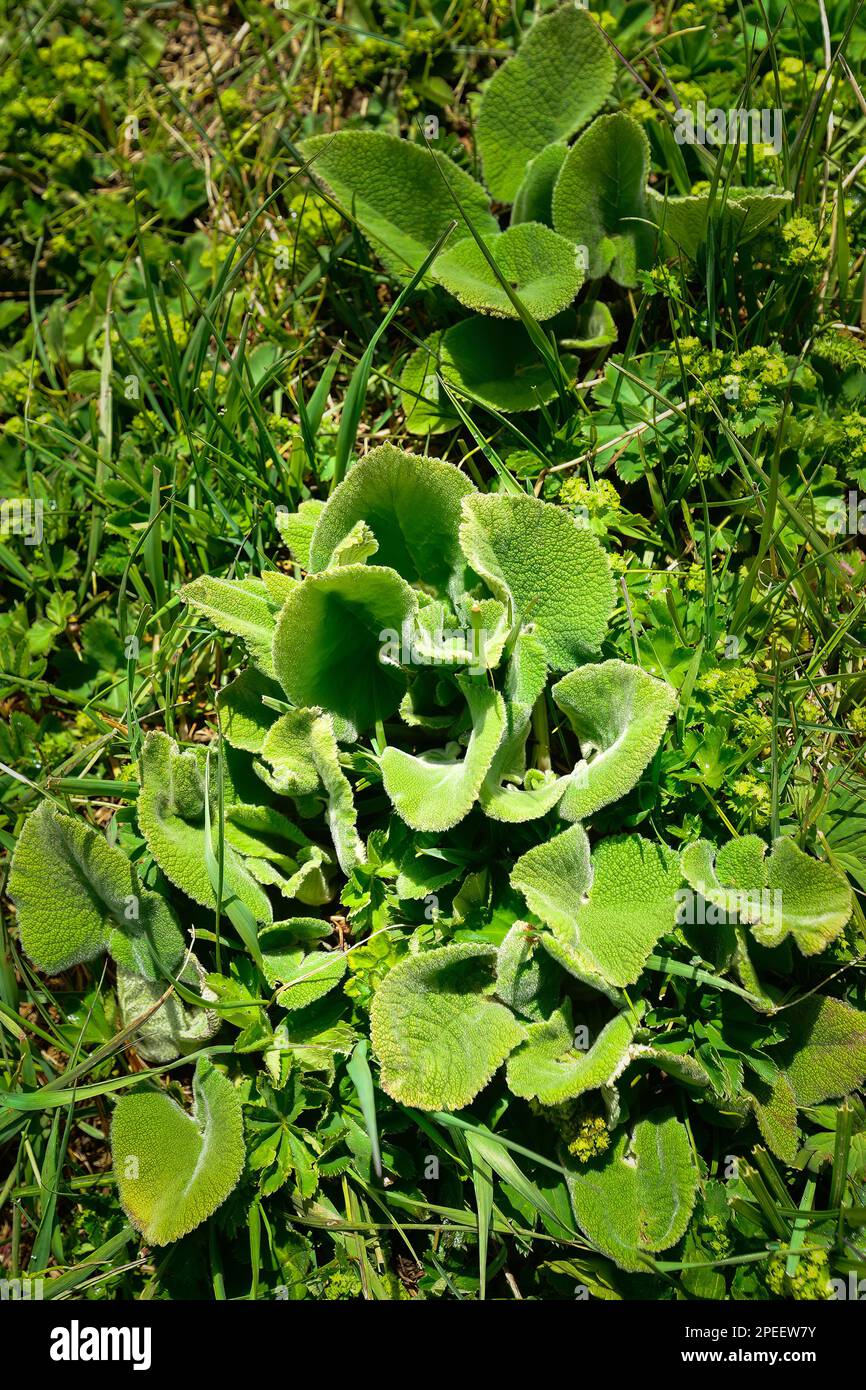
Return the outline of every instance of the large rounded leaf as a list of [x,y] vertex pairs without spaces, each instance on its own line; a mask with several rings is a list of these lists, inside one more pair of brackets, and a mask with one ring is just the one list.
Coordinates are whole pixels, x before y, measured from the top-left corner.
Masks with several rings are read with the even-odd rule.
[[509,1089],[516,1095],[550,1106],[574,1099],[589,1090],[612,1085],[630,1059],[630,1047],[639,1020],[632,1012],[618,1014],[596,1033],[591,1046],[584,1050],[576,1049],[570,1005],[566,1005],[544,1022],[528,1024],[526,1041],[507,1060],[507,1080]]
[[385,445],[370,452],[353,467],[332,494],[317,521],[310,548],[310,569],[319,572],[327,567],[338,545],[359,521],[365,522],[377,540],[376,564],[395,570],[405,581],[444,591],[465,567],[458,541],[462,497],[476,490],[470,480],[453,465]]
[[575,1220],[591,1242],[622,1269],[636,1272],[653,1266],[647,1255],[668,1249],[681,1239],[689,1224],[698,1185],[698,1173],[687,1129],[671,1113],[658,1112],[637,1123],[631,1136],[622,1131],[616,1144],[602,1162],[572,1171],[567,1181]]
[[655,232],[647,225],[646,184],[649,168],[649,145],[644,131],[632,118],[622,113],[600,117],[577,140],[565,160],[555,186],[552,205],[554,228],[577,245],[587,248],[589,275],[594,279],[608,273],[622,286],[636,286],[638,270],[650,264]]
[[471,735],[465,752],[457,744],[416,757],[390,745],[381,756],[383,785],[401,818],[416,831],[440,831],[452,828],[470,812],[505,730],[505,712],[502,697],[485,682],[460,679],[459,683],[466,696],[472,723]]
[[311,161],[311,173],[328,187],[347,212],[354,217],[386,266],[397,274],[409,274],[418,269],[448,224],[454,220],[458,223],[451,235],[455,242],[472,235],[452,195],[456,195],[463,213],[480,233],[487,236],[498,230],[485,193],[479,184],[443,154],[385,133],[365,130],[344,130],[332,135],[314,136],[300,143],[303,154]]
[[476,134],[487,185],[496,199],[512,202],[522,182],[527,163],[552,142],[569,138],[602,106],[614,83],[614,65],[608,44],[593,18],[575,5],[565,5],[553,13],[537,20],[521,43],[518,53],[507,61],[486,86],[481,105]]
[[9,895],[16,904],[23,948],[38,967],[52,975],[98,957],[108,950],[118,962],[152,980],[175,967],[184,953],[184,939],[168,903],[161,896],[143,888],[125,852],[109,844],[103,834],[76,817],[65,816],[46,800],[26,821],[17,842],[9,879]]
[[194,1107],[190,1115],[163,1092],[150,1091],[121,1098],[114,1112],[111,1134],[112,1156],[120,1200],[125,1212],[149,1245],[164,1245],[179,1239],[202,1223],[224,1202],[239,1181],[245,1158],[241,1101],[232,1084],[203,1057],[197,1063],[193,1084]]
[[564,237],[538,222],[524,222],[484,241],[500,272],[497,276],[476,240],[464,239],[438,257],[433,272],[437,281],[468,308],[495,316],[516,319],[519,315],[502,282],[506,281],[529,313],[539,320],[549,319],[570,305],[583,281],[583,268],[574,246]]
[[392,714],[397,708],[407,685],[402,670],[384,659],[389,643],[399,641],[417,606],[413,591],[393,570],[378,566],[349,565],[307,577],[290,597],[279,616],[274,642],[274,663],[277,676],[289,699],[299,706],[319,706],[341,720],[341,733],[351,737]]
[[531,624],[551,668],[565,671],[598,649],[605,635],[615,599],[608,563],[602,548],[588,529],[578,526],[564,510],[532,497],[500,494],[477,495],[464,499],[460,538],[463,551],[471,567],[483,577],[496,597],[510,606],[514,624]]
[[746,244],[780,217],[792,203],[793,195],[790,191],[775,189],[750,189],[734,187],[684,196],[665,196],[652,189],[648,189],[648,213],[663,232],[663,250],[670,255],[681,254],[694,260],[707,239],[709,226],[715,226],[720,239],[734,246]]
[[554,186],[569,148],[563,143],[554,143],[547,146],[529,163],[515,198],[511,216],[511,226],[526,222],[538,222],[552,227],[552,198]]
[[599,843],[592,856],[588,896],[587,840],[579,824],[528,851],[513,865],[511,884],[525,895],[528,904],[554,931],[560,948],[555,957],[581,979],[596,976],[617,989],[636,982],[658,938],[674,928],[676,917],[676,894],[682,880],[678,857],[664,846],[635,835],[609,838]]
[[409,957],[390,971],[375,994],[371,1011],[371,1039],[381,1064],[382,1088],[398,1102],[423,1109],[459,1110],[470,1103],[525,1035],[525,1030],[506,1007],[492,998],[497,950],[493,945],[468,943],[452,945]]
[[561,815],[568,820],[580,820],[627,794],[635,785],[656,752],[678,698],[672,686],[647,674],[641,668],[616,659],[576,669],[553,687],[553,697],[579,739],[585,763],[578,770],[584,774],[572,779],[561,804]]
[[[458,414],[440,385],[439,376],[463,397],[507,414],[535,410],[558,394],[556,385],[521,323],[497,321],[480,315],[467,318],[445,332],[432,334],[409,358],[401,376],[402,401],[408,430],[415,434],[437,433],[452,429],[460,422]],[[574,376],[577,366],[576,358],[562,353],[560,360],[567,375]]]

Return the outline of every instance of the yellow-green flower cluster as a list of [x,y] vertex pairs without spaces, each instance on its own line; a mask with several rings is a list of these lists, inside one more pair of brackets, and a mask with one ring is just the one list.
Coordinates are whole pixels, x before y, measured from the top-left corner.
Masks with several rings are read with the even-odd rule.
[[833,1290],[828,1271],[828,1261],[826,1252],[815,1248],[808,1248],[801,1253],[794,1276],[787,1275],[785,1257],[775,1255],[769,1262],[765,1276],[765,1281],[770,1292],[781,1297],[788,1297],[798,1301],[817,1301],[830,1300],[833,1296]]

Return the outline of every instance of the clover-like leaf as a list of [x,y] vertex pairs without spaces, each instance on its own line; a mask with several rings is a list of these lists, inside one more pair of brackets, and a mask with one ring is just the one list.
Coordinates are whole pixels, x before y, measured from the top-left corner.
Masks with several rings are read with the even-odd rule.
[[193,1078],[193,1110],[190,1115],[163,1092],[147,1091],[120,1098],[114,1113],[111,1132],[112,1157],[120,1200],[125,1212],[149,1245],[166,1245],[194,1230],[220,1207],[239,1181],[245,1158],[241,1101],[236,1089],[209,1061],[200,1057]]
[[[131,1040],[132,1046],[145,1061],[156,1064],[169,1062],[203,1046],[220,1028],[220,1016],[215,1010],[188,1004],[172,991],[155,1012],[150,1014],[136,1031]],[[122,966],[117,967],[117,991],[122,1023],[125,1028],[150,1010],[166,993],[168,987],[165,981],[150,981]],[[178,977],[182,983],[198,989],[206,1001],[214,1002],[218,996],[206,985],[205,973],[196,957],[192,954],[183,971]]]
[[326,569],[337,547],[360,520],[367,525],[378,543],[376,564],[393,570],[409,584],[420,583],[444,593],[462,573],[465,563],[458,544],[461,499],[476,490],[468,478],[453,465],[385,445],[371,451],[353,467],[328,500],[317,521],[310,549],[310,568],[315,572]]
[[647,224],[646,183],[649,170],[649,145],[642,127],[624,112],[597,118],[572,146],[555,185],[552,203],[554,229],[577,245],[586,247],[589,274],[593,279],[608,274],[621,286],[635,286],[638,271],[651,263],[654,232]]
[[520,1097],[538,1100],[542,1105],[551,1106],[573,1099],[590,1090],[612,1085],[630,1060],[630,1046],[639,1020],[631,1010],[615,1015],[595,1036],[590,1047],[584,1050],[575,1047],[571,1005],[567,1002],[544,1022],[528,1024],[526,1041],[509,1058],[507,1064],[507,1080],[510,1090]]
[[568,151],[567,144],[556,142],[547,146],[529,162],[515,197],[510,220],[512,226],[525,222],[537,222],[552,227],[552,196],[555,183]]
[[613,85],[614,67],[608,44],[593,18],[576,6],[567,5],[537,20],[522,40],[517,54],[508,60],[485,87],[476,132],[486,183],[495,199],[511,202],[519,190],[527,164],[552,142],[567,139],[600,109]]
[[[479,315],[466,318],[443,333],[432,334],[408,359],[401,377],[402,402],[408,430],[415,434],[438,433],[455,428],[460,418],[440,382],[440,377],[458,396],[507,414],[535,410],[553,399],[558,389],[521,322],[499,321]],[[574,376],[578,361],[565,352],[559,358],[565,373]]]
[[751,189],[732,187],[682,196],[665,196],[652,189],[648,190],[647,213],[662,230],[662,248],[665,254],[681,254],[694,261],[707,238],[709,225],[714,225],[718,238],[735,246],[745,245],[780,217],[792,201],[793,193],[779,189]]
[[574,776],[561,804],[561,815],[568,820],[580,820],[624,796],[635,786],[657,750],[677,701],[676,691],[665,682],[655,679],[637,666],[616,659],[582,667],[566,675],[553,687],[552,696],[577,735],[585,762],[581,769],[583,776]]
[[479,184],[445,155],[380,131],[344,130],[330,135],[314,136],[301,142],[302,153],[311,160],[312,175],[321,180],[358,224],[387,268],[400,276],[417,270],[451,221],[458,220],[452,236],[454,242],[471,236],[471,230],[455,203],[480,234],[489,235],[498,230],[486,194]]
[[554,951],[555,958],[578,977],[590,981],[594,975],[617,989],[636,982],[658,938],[675,926],[676,894],[682,880],[678,857],[664,846],[635,835],[608,838],[598,845],[589,864],[588,842],[582,828],[577,825],[526,852],[513,866],[511,884],[525,895],[529,907],[554,930],[559,949]]
[[472,723],[472,730],[465,753],[456,745],[414,756],[390,745],[383,752],[380,760],[384,788],[402,819],[415,830],[439,831],[451,828],[464,818],[472,808],[505,730],[505,711],[501,695],[485,683],[459,678],[459,684],[466,697]]
[[133,865],[119,847],[110,845],[103,834],[82,820],[62,814],[46,800],[26,820],[15,849],[9,879],[9,895],[17,907],[22,946],[40,970],[55,974],[110,952],[118,962],[150,979],[160,979],[165,969],[173,969],[184,953],[184,939],[170,906],[163,897],[141,887]]
[[267,780],[273,788],[297,798],[323,792],[327,802],[327,818],[338,862],[348,876],[365,858],[365,851],[357,832],[357,818],[352,788],[340,765],[338,746],[331,717],[317,709],[295,709],[280,716],[268,732],[261,745],[261,756],[271,769]]
[[436,280],[470,310],[516,320],[519,314],[501,281],[505,280],[532,316],[541,321],[552,318],[572,303],[583,281],[583,270],[572,242],[539,222],[523,222],[484,241],[498,268],[498,276],[475,240],[464,239],[438,256],[433,271]]
[[[207,868],[205,810],[205,749],[197,749],[181,752],[175,742],[162,732],[152,732],[145,740],[141,755],[141,788],[137,804],[138,824],[152,855],[168,879],[196,902],[209,907],[216,906],[216,898]],[[271,921],[272,914],[269,901],[241,854],[225,838],[223,868],[224,902],[234,895],[260,921]]]
[[866,1081],[866,1014],[833,997],[812,995],[786,1011],[784,1016],[788,1027],[788,1038],[774,1049],[774,1056],[786,1073],[798,1106],[809,1106],[847,1095]]
[[462,549],[471,567],[483,578],[494,595],[509,606],[514,626],[531,625],[551,668],[560,672],[571,668],[587,655],[596,652],[604,638],[614,602],[613,586],[606,557],[596,538],[585,528],[579,527],[563,509],[525,495],[477,494],[464,499],[460,536]]
[[630,1136],[625,1130],[603,1160],[572,1171],[567,1180],[574,1217],[587,1238],[622,1269],[635,1272],[653,1267],[647,1256],[670,1248],[681,1239],[689,1225],[698,1185],[698,1174],[687,1130],[674,1115],[661,1110],[638,1122]]
[[505,1006],[492,998],[497,949],[485,943],[459,943],[405,958],[388,973],[374,996],[370,1017],[372,1045],[381,1063],[380,1085],[397,1102],[423,1109],[458,1110],[470,1103],[525,1035],[525,1029]]
[[383,658],[389,633],[396,634],[398,642],[411,623],[416,607],[415,593],[393,569],[363,564],[351,565],[307,576],[290,597],[279,616],[274,639],[274,664],[277,677],[290,700],[300,707],[321,707],[333,716],[339,738],[349,739],[395,712],[406,689],[406,679],[399,667]]
[[[266,676],[273,677],[272,647],[276,618],[281,602],[276,600],[264,580],[251,576],[239,581],[203,575],[181,589],[181,597],[186,603],[211,621],[219,630],[241,638],[251,658]],[[291,586],[296,582],[288,576],[282,576]]]

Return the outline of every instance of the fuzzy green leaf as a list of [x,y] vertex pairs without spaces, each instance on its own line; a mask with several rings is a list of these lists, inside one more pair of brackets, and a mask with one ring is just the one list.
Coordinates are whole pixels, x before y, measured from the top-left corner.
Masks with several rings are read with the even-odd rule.
[[[141,755],[141,788],[137,807],[139,827],[154,858],[169,880],[196,902],[213,908],[217,903],[206,863],[204,748],[180,752],[175,742],[163,733],[155,732],[146,736]],[[230,844],[227,835],[224,850],[224,902],[235,896],[258,921],[270,921],[272,916],[270,903],[242,857]],[[210,808],[215,818],[216,804]]]
[[543,1020],[551,1010],[555,1001],[557,987],[556,972],[548,956],[540,948],[536,933],[527,923],[518,921],[512,925],[498,950],[496,970],[496,992],[501,1000],[523,1017],[539,1022]]
[[344,130],[335,134],[311,137],[300,144],[303,154],[311,160],[311,173],[325,184],[350,215],[354,217],[387,268],[400,276],[417,271],[452,219],[459,223],[451,235],[455,242],[472,236],[452,194],[456,196],[466,217],[482,236],[498,230],[485,193],[479,184],[444,155],[383,132],[359,130]]
[[[583,270],[571,241],[538,222],[524,222],[486,240],[486,244],[500,272],[530,314],[541,321],[551,318],[571,304],[583,281]],[[469,309],[497,317],[518,319],[519,314],[476,241],[465,239],[438,256],[433,273],[439,283]]]
[[510,221],[512,226],[525,222],[537,222],[552,227],[552,196],[555,183],[568,151],[566,143],[551,143],[530,161],[514,200]]
[[527,1099],[535,1099],[545,1106],[556,1105],[575,1098],[589,1090],[612,1085],[630,1060],[629,1048],[638,1022],[632,1012],[618,1014],[600,1030],[587,1050],[575,1049],[571,1005],[567,1003],[545,1022],[529,1024],[527,1040],[512,1054],[507,1063],[507,1084],[514,1094]]
[[407,957],[389,972],[375,994],[371,1011],[371,1039],[381,1064],[380,1084],[398,1102],[428,1110],[459,1110],[471,1102],[526,1033],[507,1008],[490,997],[497,949],[486,944],[462,943]]
[[322,499],[307,499],[300,502],[297,512],[290,512],[284,507],[277,508],[275,519],[278,532],[289,550],[294,560],[305,569],[310,569],[310,549],[314,528],[325,503]]
[[563,165],[553,192],[553,225],[559,233],[588,251],[588,274],[592,279],[608,274],[620,285],[632,287],[637,284],[637,272],[651,264],[654,233],[647,224],[646,183],[649,170],[649,145],[642,127],[624,113],[599,117],[575,143]]
[[472,721],[472,730],[465,754],[456,744],[415,756],[393,746],[386,747],[380,759],[384,788],[402,819],[415,830],[440,831],[451,828],[464,818],[473,806],[505,729],[505,712],[502,697],[487,684],[460,678],[459,683],[466,697]]
[[272,680],[264,676],[254,667],[249,667],[217,693],[216,703],[220,716],[223,736],[233,747],[250,752],[259,752],[265,735],[277,718],[276,712],[262,702],[265,695],[278,699],[281,695],[280,687]]
[[593,17],[575,6],[565,5],[553,13],[538,19],[523,39],[517,54],[504,64],[484,90],[476,133],[486,184],[496,199],[512,202],[522,183],[527,164],[549,144],[570,137],[602,106],[614,83],[614,66],[608,46]]
[[179,595],[186,603],[211,621],[219,630],[241,638],[252,660],[266,676],[273,677],[272,647],[276,618],[280,605],[274,599],[263,580],[251,576],[241,580],[231,580],[204,575],[182,588]]
[[[558,391],[556,385],[533,345],[522,323],[496,321],[488,317],[476,316],[465,319],[443,333],[434,333],[409,357],[401,377],[402,402],[408,429],[415,434],[438,433],[455,428],[460,419],[440,384],[439,376],[458,393],[504,414],[533,411],[552,400]],[[562,353],[560,360],[566,374],[573,376],[577,366],[576,358]]]
[[[204,1045],[220,1028],[220,1015],[214,1010],[187,1004],[172,992],[154,1013],[138,1028],[131,1041],[138,1054],[150,1064],[167,1063]],[[167,990],[165,981],[149,981],[119,965],[117,973],[117,992],[123,1026],[127,1027],[155,1004]],[[213,1002],[218,997],[205,983],[205,972],[193,954],[179,978],[181,982],[199,990],[206,1000]]]
[[775,1050],[777,1058],[785,1070],[798,1106],[809,1106],[847,1095],[866,1081],[866,1014],[832,997],[811,996],[786,1011],[783,1016],[788,1026],[788,1039]]
[[598,976],[616,989],[636,982],[656,941],[676,924],[676,892],[682,880],[677,856],[663,845],[654,844],[637,835],[610,838],[601,842],[591,857],[591,884],[586,835],[578,825],[527,852],[513,865],[511,884],[524,894],[531,909],[554,930],[562,949],[555,956],[581,979]]
[[337,547],[359,521],[364,520],[379,544],[375,564],[392,569],[410,585],[420,581],[444,593],[462,573],[465,564],[458,544],[461,498],[476,491],[467,477],[453,465],[385,445],[371,451],[353,467],[328,500],[318,520],[310,548],[310,566],[315,572],[327,568]]
[[109,844],[104,835],[77,818],[64,815],[46,800],[27,819],[17,842],[9,878],[9,894],[17,908],[23,948],[41,971],[54,974],[96,958],[108,950],[117,961],[153,979],[160,979],[164,969],[173,969],[184,953],[184,939],[168,903],[162,897],[141,887],[136,871],[122,850]]
[[649,675],[640,668],[616,659],[574,670],[553,687],[552,695],[578,737],[585,764],[580,770],[584,775],[572,779],[561,805],[561,815],[568,820],[580,820],[626,795],[636,784],[656,752],[678,699],[672,686]]
[[114,1112],[111,1134],[112,1157],[121,1205],[149,1245],[166,1245],[195,1229],[223,1204],[239,1180],[245,1157],[241,1100],[231,1083],[204,1058],[198,1059],[193,1082],[193,1109],[190,1115],[164,1093],[150,1090],[121,1098]]
[[668,1249],[680,1240],[688,1226],[697,1193],[698,1175],[687,1130],[672,1114],[660,1111],[637,1123],[631,1136],[624,1132],[602,1162],[574,1170],[567,1182],[576,1221],[589,1240],[622,1269],[635,1272],[652,1266],[645,1256]]
[[711,191],[683,196],[665,196],[652,189],[648,190],[648,214],[663,231],[662,250],[667,255],[682,254],[693,261],[707,238],[709,224],[715,225],[717,237],[737,247],[746,244],[780,217],[792,203],[792,192],[775,189],[749,189],[733,187],[725,191],[718,189],[711,199]]
[[349,565],[308,576],[296,589],[281,612],[274,637],[274,663],[277,676],[291,702],[302,707],[320,706],[334,717],[339,738],[350,738],[392,714],[397,708],[406,688],[405,675],[383,657],[389,631],[401,636],[411,622],[416,608],[416,595],[395,571],[380,566]]
[[530,624],[553,670],[565,671],[598,649],[605,635],[615,597],[607,559],[597,540],[587,529],[579,527],[564,510],[529,496],[478,494],[464,499],[460,536],[462,549],[473,569],[482,576],[493,594],[509,606],[514,626]]
[[853,893],[845,876],[833,867],[801,851],[791,838],[778,838],[766,859],[766,847],[758,836],[750,835],[734,839],[718,850],[710,841],[697,840],[682,851],[682,872],[693,889],[732,917],[749,924],[757,941],[768,947],[775,947],[791,935],[804,955],[818,954],[841,933],[853,910]]
[[331,717],[318,710],[298,709],[280,716],[264,738],[261,750],[263,760],[270,766],[271,772],[267,779],[273,788],[294,797],[304,797],[321,792],[326,797],[328,823],[338,861],[344,873],[349,874],[365,859],[365,851],[357,833],[357,819],[352,788],[340,765],[338,747]]

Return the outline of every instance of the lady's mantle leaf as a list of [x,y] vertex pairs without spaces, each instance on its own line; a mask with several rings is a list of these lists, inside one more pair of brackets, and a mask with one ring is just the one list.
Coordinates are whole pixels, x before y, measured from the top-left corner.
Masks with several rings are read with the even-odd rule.
[[522,182],[527,164],[552,142],[569,138],[602,106],[614,83],[614,66],[607,43],[593,19],[578,7],[567,5],[537,21],[523,40],[517,54],[508,60],[487,85],[482,101],[476,134],[487,185],[495,199],[512,202]]
[[[571,304],[583,281],[583,270],[571,241],[538,222],[524,222],[486,240],[487,247],[498,267],[500,274],[520,299],[528,312],[540,321],[551,318]],[[433,273],[438,282],[469,309],[498,317],[519,318],[518,311],[475,240],[465,239],[438,256]]]
[[[460,418],[441,386],[439,376],[460,396],[507,414],[535,410],[555,397],[557,387],[521,323],[497,321],[483,316],[471,316],[444,332],[431,335],[409,358],[401,376],[402,403],[408,428],[413,434],[439,433],[456,427]],[[573,376],[577,365],[576,358],[562,353],[560,360],[566,374]]]
[[854,898],[846,877],[833,867],[801,851],[790,838],[778,838],[767,858],[765,844],[755,835],[747,835],[730,841],[718,851],[710,841],[699,840],[682,850],[682,870],[692,889],[731,916],[751,925],[752,933],[763,946],[776,947],[790,934],[804,955],[818,954],[841,933],[852,912]]
[[568,820],[580,820],[622,797],[634,787],[656,752],[677,701],[676,691],[666,683],[650,676],[640,668],[616,659],[576,669],[557,683],[552,692],[554,700],[567,717],[578,738],[586,764],[577,770],[585,775],[573,777],[561,805],[561,815]]
[[278,619],[274,640],[274,663],[277,676],[291,702],[302,707],[319,706],[334,716],[338,737],[350,739],[395,712],[406,689],[406,678],[397,666],[384,660],[389,632],[399,641],[417,609],[414,591],[391,569],[363,564],[350,565],[308,576],[291,595]]
[[[264,580],[251,576],[241,580],[232,580],[205,575],[196,579],[181,590],[181,598],[198,612],[209,619],[220,631],[242,638],[252,660],[266,676],[273,677],[272,647],[276,616],[282,603],[273,596]],[[280,576],[292,586],[296,583],[287,576]]]
[[698,1175],[687,1130],[671,1113],[657,1112],[636,1124],[631,1139],[625,1131],[603,1162],[573,1170],[567,1182],[575,1218],[582,1231],[602,1253],[609,1255],[621,1269],[636,1272],[651,1266],[645,1255],[668,1249],[679,1241],[687,1229],[695,1201]]
[[531,497],[500,494],[476,495],[464,498],[460,540],[467,561],[484,579],[495,596],[510,607],[513,626],[531,625],[553,670],[565,671],[589,654],[596,652],[604,638],[614,602],[614,592],[607,559],[597,540],[587,529],[579,527],[564,510]]
[[385,445],[370,452],[352,468],[328,500],[317,521],[310,548],[310,568],[315,572],[326,569],[337,547],[359,521],[365,522],[377,540],[376,564],[393,570],[411,585],[420,580],[444,592],[461,573],[465,564],[458,543],[461,499],[475,490],[468,478],[453,465]]
[[717,236],[735,246],[746,244],[779,217],[790,204],[793,196],[791,192],[774,189],[749,189],[732,187],[725,192],[719,188],[713,196],[709,190],[701,194],[665,197],[652,189],[648,189],[648,214],[663,231],[663,251],[667,254],[682,254],[694,260],[706,238],[711,221],[717,228]]
[[648,220],[645,189],[649,167],[649,145],[643,129],[628,115],[620,113],[599,117],[574,144],[564,162],[553,193],[553,224],[557,231],[588,251],[588,274],[594,279],[608,273],[620,285],[633,287],[637,282],[637,271],[650,265],[654,234]]
[[241,1101],[232,1084],[204,1058],[198,1060],[193,1083],[194,1107],[189,1115],[163,1092],[144,1092],[121,1098],[114,1112],[111,1135],[112,1156],[121,1204],[130,1219],[151,1246],[172,1243],[204,1222],[225,1200],[239,1181],[245,1158]]
[[527,1040],[507,1059],[507,1084],[514,1094],[527,1099],[537,1099],[542,1105],[555,1105],[576,1097],[589,1090],[613,1084],[630,1059],[629,1050],[638,1021],[631,1011],[617,1015],[603,1027],[586,1051],[574,1047],[574,1033],[570,1003],[566,1004],[545,1022],[529,1024]]
[[505,729],[505,711],[502,697],[487,684],[460,678],[459,683],[466,696],[472,721],[472,730],[465,755],[457,744],[425,754],[414,756],[392,746],[386,747],[380,759],[384,787],[401,818],[416,831],[440,831],[451,828],[464,818],[472,808]]
[[526,852],[513,867],[511,884],[525,895],[528,904],[553,930],[558,940],[555,958],[575,975],[591,982],[593,975],[618,989],[636,981],[656,941],[676,923],[676,892],[682,880],[677,856],[663,845],[654,844],[635,834],[601,841],[591,858],[591,882],[586,835],[578,824],[554,838]]
[[[221,1022],[219,1014],[214,1010],[188,1004],[171,992],[161,1005],[137,1030],[132,1039],[132,1046],[145,1061],[156,1064],[169,1062],[202,1046],[218,1031]],[[166,981],[147,981],[137,974],[118,965],[117,978],[117,992],[123,1026],[127,1027],[151,1008],[167,990]],[[206,1001],[214,1002],[218,996],[206,985],[205,973],[196,957],[192,954],[180,978],[181,982],[199,990]]]
[[375,995],[371,1011],[371,1040],[381,1063],[381,1086],[391,1097],[404,1104],[432,1110],[459,1110],[470,1103],[525,1035],[525,1030],[507,1008],[490,997],[497,951],[492,945],[467,943],[452,945],[408,957],[388,973]]
[[332,135],[314,136],[301,143],[303,154],[312,160],[311,172],[328,186],[349,215],[354,217],[387,268],[400,276],[416,272],[452,219],[458,222],[451,236],[455,242],[471,236],[471,230],[461,215],[455,195],[466,217],[481,235],[493,234],[498,228],[482,186],[444,155],[386,133],[347,129]]
[[514,200],[511,216],[511,226],[526,222],[538,222],[552,227],[552,196],[555,183],[568,151],[566,143],[552,143],[544,148],[527,166],[526,171]]
[[61,814],[47,801],[28,817],[17,842],[9,879],[9,893],[18,910],[22,944],[38,968],[54,975],[109,951],[118,962],[150,979],[158,979],[178,963],[184,952],[184,939],[168,903],[159,895],[141,887],[135,869],[121,849],[110,845],[102,834],[81,820]]

